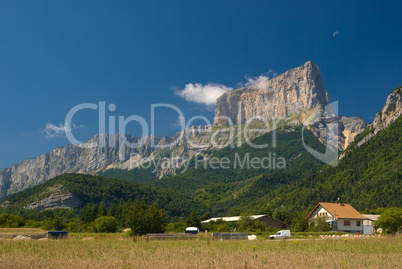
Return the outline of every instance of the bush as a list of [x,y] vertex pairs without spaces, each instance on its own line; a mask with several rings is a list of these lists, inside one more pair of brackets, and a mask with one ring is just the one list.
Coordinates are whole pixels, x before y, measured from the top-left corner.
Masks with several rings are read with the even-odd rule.
[[258,230],[261,232],[265,232],[267,230],[268,226],[266,223],[259,220],[257,220],[255,221],[253,226]]
[[166,231],[169,232],[184,232],[187,226],[188,225],[184,222],[176,222],[174,223],[169,223],[166,227]]
[[131,228],[133,234],[138,235],[142,235],[148,233],[160,233],[164,232],[166,225],[166,220],[164,210],[157,207],[157,205],[148,205],[143,202],[134,202],[128,204],[126,212],[126,222],[127,226]]
[[14,228],[23,227],[25,224],[24,218],[20,216],[14,215],[9,215],[7,219],[7,227],[12,228]]
[[77,221],[70,221],[67,225],[67,230],[71,232],[81,232],[83,230],[81,222]]
[[65,229],[65,224],[63,220],[58,216],[55,216],[55,217],[52,223],[53,229],[57,231],[60,231]]
[[317,218],[319,219],[315,222],[311,222],[310,224],[309,231],[316,232],[329,232],[331,230],[331,226],[330,225],[326,220],[322,218]]
[[53,221],[52,219],[48,219],[43,221],[42,229],[47,230],[52,230],[53,228]]
[[378,226],[383,229],[386,233],[390,233],[394,234],[400,230],[402,226],[402,208],[388,208],[381,214],[379,218],[375,223]]
[[188,228],[189,227],[196,227],[200,228],[201,226],[201,221],[197,216],[197,214],[193,211],[185,221]]
[[1,214],[0,217],[0,227],[7,227],[7,219],[9,215],[5,213],[6,214]]
[[116,219],[114,217],[110,216],[103,216],[101,217],[96,219],[94,223],[95,223],[95,227],[97,232],[102,233],[106,232],[107,233],[113,233],[117,231],[118,230],[117,223]]
[[28,220],[25,222],[25,227],[28,228],[39,228],[44,224],[40,221]]

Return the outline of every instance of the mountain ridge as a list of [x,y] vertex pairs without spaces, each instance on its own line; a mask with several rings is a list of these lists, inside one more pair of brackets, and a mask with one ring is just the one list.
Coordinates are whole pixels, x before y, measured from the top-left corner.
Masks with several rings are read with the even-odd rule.
[[[130,170],[141,165],[164,157],[171,162],[177,161],[177,166],[180,166],[196,154],[202,154],[205,149],[218,149],[230,139],[230,134],[222,131],[220,124],[216,121],[213,126],[193,126],[178,133],[173,137],[165,136],[161,138],[149,137],[139,138],[128,134],[124,136],[103,134],[96,135],[85,144],[94,146],[89,148],[83,148],[73,145],[69,145],[59,148],[35,158],[23,161],[12,166],[0,170],[0,199],[6,196],[46,181],[62,173],[84,173],[95,174],[113,168]],[[249,91],[256,96],[262,86],[266,93],[271,93],[278,89],[278,98],[273,98],[271,110],[264,106],[252,112],[246,112],[254,107],[258,107],[248,94],[245,98],[245,103],[250,107],[245,110],[247,117],[259,116],[258,113],[265,117],[267,112],[279,110],[277,116],[286,116],[277,127],[285,125],[301,125],[309,115],[318,111],[322,112],[324,106],[331,102],[323,82],[318,67],[310,61],[268,81],[263,85],[257,85],[229,92],[218,100],[216,108],[219,117],[220,107],[225,96],[238,92],[245,94]],[[366,125],[361,118],[356,118],[351,122],[344,117],[339,117],[341,136],[339,147],[342,150],[351,143],[356,135],[364,130]],[[322,143],[325,143],[327,135],[325,122],[317,122],[310,126]],[[176,167],[160,167],[155,171],[157,179],[175,174]],[[247,134],[252,139],[270,131],[265,125],[256,123],[254,131]],[[244,132],[245,124],[236,126],[233,134],[240,137],[234,142],[238,146],[245,142]],[[123,151],[119,146],[120,138],[132,143],[140,143],[139,147],[135,148],[125,147]],[[258,100],[270,103],[270,94]],[[284,98],[287,100],[284,106],[277,103]],[[106,141],[104,148],[99,146],[99,141]],[[156,147],[152,147],[150,140],[155,139]],[[228,114],[229,119],[234,115]],[[293,102],[294,97],[297,102]]]

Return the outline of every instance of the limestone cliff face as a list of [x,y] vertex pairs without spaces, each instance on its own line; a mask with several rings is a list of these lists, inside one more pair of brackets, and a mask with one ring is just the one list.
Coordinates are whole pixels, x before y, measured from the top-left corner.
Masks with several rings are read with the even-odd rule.
[[[327,140],[333,141],[335,139],[334,135],[337,135],[338,145],[338,150],[342,151],[346,149],[350,143],[352,143],[357,136],[367,128],[367,124],[363,120],[361,117],[350,117],[338,116],[340,117],[325,118],[321,121],[317,122],[312,125],[310,129],[313,133],[319,140],[321,142],[325,145]],[[328,126],[332,124],[337,124],[338,133],[334,132],[335,133],[328,132]]]
[[377,113],[373,122],[369,127],[373,130],[358,142],[356,146],[361,146],[378,133],[386,128],[397,119],[402,113],[402,86],[393,90],[388,96],[385,104],[383,108]]
[[[178,133],[173,137],[165,136],[162,138],[148,136],[143,138],[139,138],[128,134],[123,137],[126,142],[132,144],[138,144],[134,147],[131,146],[119,147],[119,140],[124,139],[117,134],[113,136],[106,134],[96,135],[85,144],[88,148],[72,145],[65,146],[44,154],[38,157],[26,160],[4,169],[0,169],[0,199],[5,196],[44,182],[51,178],[64,173],[96,173],[106,167],[116,164],[123,163],[135,156],[143,161],[150,160],[154,158],[155,153],[164,149],[172,149],[183,144],[211,126],[194,126],[190,128]],[[126,169],[130,167],[122,167]]]
[[382,110],[381,110],[377,113],[373,123],[374,132],[375,134],[389,126],[392,123],[402,114],[402,87],[399,87],[391,92],[388,96],[385,104]]
[[79,207],[83,203],[79,198],[68,192],[66,188],[62,185],[58,185],[54,186],[48,188],[47,193],[50,194],[47,198],[41,199],[34,202],[26,206],[25,205],[25,209],[36,209],[40,210],[62,208],[71,209]]
[[331,102],[323,83],[319,69],[313,62],[309,61],[302,66],[288,71],[268,81],[249,87],[242,88],[227,92],[217,99],[215,113],[214,125],[224,125],[229,123],[228,118],[234,124],[243,123],[256,117],[262,117],[265,119],[278,119],[283,118],[300,113],[303,111],[318,108],[323,108]]

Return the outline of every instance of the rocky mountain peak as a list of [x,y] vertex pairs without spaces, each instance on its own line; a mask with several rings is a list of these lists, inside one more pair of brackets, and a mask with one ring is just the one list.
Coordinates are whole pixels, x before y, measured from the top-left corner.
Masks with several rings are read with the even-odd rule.
[[397,120],[402,114],[402,86],[399,87],[394,89],[388,96],[386,102],[384,106],[376,115],[373,123],[367,127],[370,128],[370,132],[368,133],[356,143],[358,147],[365,143],[378,133],[385,129],[391,124]]
[[308,61],[303,65],[288,71],[272,79],[249,87],[245,87],[235,90],[227,92],[217,99],[215,113],[214,125],[223,125],[227,124],[231,121],[233,124],[244,123],[248,120],[258,117],[268,119],[276,119],[283,118],[300,113],[300,112],[317,108],[323,108],[330,103],[330,99],[328,95],[324,84],[322,80],[320,70],[312,61]]
[[392,91],[388,96],[385,104],[383,108],[377,113],[373,123],[374,132],[375,134],[384,129],[397,119],[402,113],[402,85]]

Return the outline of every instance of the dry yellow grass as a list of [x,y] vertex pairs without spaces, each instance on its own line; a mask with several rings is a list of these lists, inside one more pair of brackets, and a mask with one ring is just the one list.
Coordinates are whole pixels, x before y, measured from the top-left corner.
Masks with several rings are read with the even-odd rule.
[[0,228],[0,234],[32,234],[44,234],[48,232],[44,230],[39,228]]
[[81,237],[72,236],[67,240],[52,240],[42,241],[34,240],[24,241],[0,240],[0,268],[162,268],[319,268],[399,268],[402,263],[402,239],[388,238],[318,240],[297,240],[275,241],[268,240],[248,241],[223,241],[201,240],[177,241],[148,241],[140,240],[136,242],[131,238],[124,238],[118,235],[109,237],[92,235],[93,240],[85,240]]

